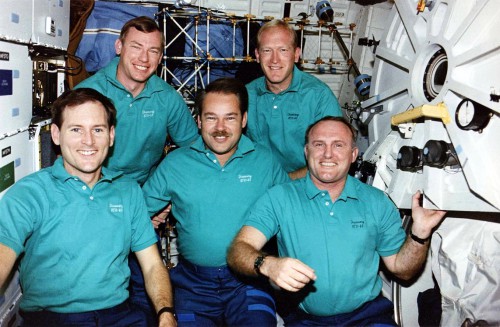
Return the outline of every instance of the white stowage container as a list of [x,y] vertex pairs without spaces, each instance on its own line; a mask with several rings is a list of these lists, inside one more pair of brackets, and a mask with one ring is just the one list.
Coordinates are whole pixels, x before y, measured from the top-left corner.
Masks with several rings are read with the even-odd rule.
[[29,44],[32,32],[32,19],[33,15],[32,0],[1,0],[0,21],[0,40],[6,40],[20,43]]
[[66,50],[68,45],[69,40],[70,0],[32,0],[33,12],[33,27],[31,41],[33,44],[49,48]]
[[18,129],[29,125],[32,115],[32,62],[28,53],[28,47],[25,45],[21,45],[8,42],[0,41],[0,55],[2,59],[0,61],[0,99],[1,106],[0,115],[0,136],[6,133],[11,134]]

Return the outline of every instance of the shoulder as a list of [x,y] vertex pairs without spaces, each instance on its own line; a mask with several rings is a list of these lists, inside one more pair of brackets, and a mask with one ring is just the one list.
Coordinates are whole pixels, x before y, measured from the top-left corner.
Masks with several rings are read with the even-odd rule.
[[316,77],[308,73],[303,72],[299,70],[296,70],[296,73],[300,75],[301,81],[301,89],[312,89],[316,91],[326,91],[330,93],[332,93],[331,89],[328,86],[328,85]]
[[5,194],[5,198],[14,197],[18,197],[23,199],[23,201],[32,198],[46,198],[50,194],[54,178],[51,173],[51,167],[35,172],[30,174],[22,178],[10,187]]
[[251,92],[256,92],[258,88],[262,86],[264,84],[265,78],[266,77],[261,76],[246,84],[247,91],[250,93]]
[[371,205],[379,204],[383,205],[392,204],[392,202],[386,194],[381,190],[377,188],[362,182],[359,180],[349,175],[349,179],[356,191],[358,198],[365,202],[370,202]]

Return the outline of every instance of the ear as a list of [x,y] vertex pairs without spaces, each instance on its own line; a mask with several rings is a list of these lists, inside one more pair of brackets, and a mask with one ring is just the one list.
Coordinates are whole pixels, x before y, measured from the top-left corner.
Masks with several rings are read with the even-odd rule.
[[197,121],[198,129],[201,129],[201,119],[199,113],[197,116]]
[[245,128],[247,124],[247,113],[246,111],[243,115],[242,120],[242,128]]
[[121,54],[122,46],[123,46],[122,41],[118,38],[115,42],[115,51],[117,55],[120,55]]
[[260,57],[257,47],[255,50],[255,55],[257,63],[260,63]]
[[115,127],[113,126],[111,126],[109,136],[110,134],[110,145],[108,146],[112,147],[114,145],[115,133]]
[[294,59],[295,63],[298,63],[301,55],[301,49],[298,47],[295,48]]
[[359,151],[360,150],[356,147],[354,148],[353,149],[352,154],[351,163],[354,163],[357,159]]
[[59,139],[60,135],[60,131],[56,124],[51,124],[51,136],[54,143],[54,144],[59,146],[60,145],[60,141]]

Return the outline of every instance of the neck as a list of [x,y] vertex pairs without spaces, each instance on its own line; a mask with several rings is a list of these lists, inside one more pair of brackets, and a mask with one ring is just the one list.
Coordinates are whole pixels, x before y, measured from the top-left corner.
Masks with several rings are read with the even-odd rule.
[[266,85],[269,91],[270,91],[275,94],[278,94],[286,90],[289,86],[290,85],[283,86],[285,85],[280,84],[276,84],[270,83],[266,81]]

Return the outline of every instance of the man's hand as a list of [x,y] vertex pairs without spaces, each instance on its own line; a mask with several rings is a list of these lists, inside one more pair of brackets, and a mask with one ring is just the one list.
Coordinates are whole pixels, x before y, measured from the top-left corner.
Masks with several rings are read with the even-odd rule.
[[155,229],[158,229],[158,226],[163,223],[165,223],[166,219],[169,214],[171,210],[171,204],[169,204],[165,209],[156,215],[152,217],[152,222]]
[[270,278],[270,280],[283,289],[288,291],[297,292],[313,280],[316,280],[316,276],[314,270],[300,261],[296,259],[285,257],[287,258],[280,258],[269,256],[267,256],[259,271],[264,275]]
[[413,220],[412,233],[416,236],[420,238],[424,239],[428,238],[431,234],[434,227],[438,225],[441,221],[446,213],[446,211],[439,210],[427,209],[423,208],[420,204],[420,200],[421,194],[419,190],[412,196],[412,216]]

